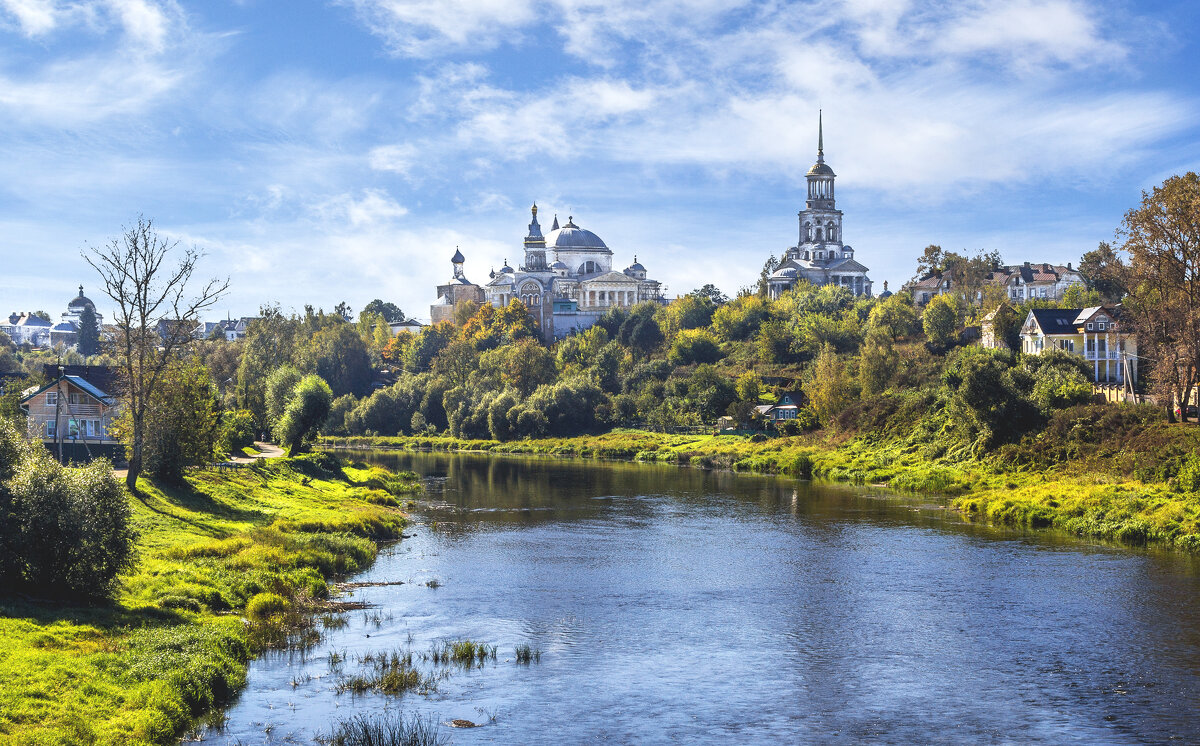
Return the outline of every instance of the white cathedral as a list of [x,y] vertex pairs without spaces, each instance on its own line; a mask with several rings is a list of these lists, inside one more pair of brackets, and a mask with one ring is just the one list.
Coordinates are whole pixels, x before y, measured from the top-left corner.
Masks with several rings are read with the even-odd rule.
[[433,323],[452,318],[453,305],[461,299],[471,299],[501,308],[514,299],[520,300],[537,322],[545,339],[550,341],[587,328],[612,308],[625,308],[644,301],[663,302],[661,283],[648,278],[646,268],[636,260],[622,271],[612,270],[613,253],[598,235],[575,224],[572,217],[561,227],[556,216],[549,234],[543,236],[537,217],[536,203],[531,209],[532,219],[523,243],[524,260],[516,270],[506,262],[500,270],[491,272],[489,282],[482,288],[466,280],[463,270],[464,257],[457,251],[452,260],[454,275],[450,283],[438,287],[439,300],[430,308]]
[[867,276],[869,269],[854,259],[854,249],[842,241],[842,212],[835,207],[834,188],[835,172],[824,162],[823,147],[823,124],[819,116],[819,127],[817,160],[807,173],[807,193],[806,208],[799,212],[799,243],[787,249],[780,264],[767,280],[770,297],[776,298],[802,280],[817,285],[831,284],[847,288],[856,296],[872,296],[872,282]]

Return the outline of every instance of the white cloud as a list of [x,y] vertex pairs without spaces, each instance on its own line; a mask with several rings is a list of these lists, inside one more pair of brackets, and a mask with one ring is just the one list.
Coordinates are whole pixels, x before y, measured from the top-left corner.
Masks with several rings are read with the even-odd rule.
[[408,213],[407,209],[393,200],[385,191],[377,189],[364,189],[358,198],[351,194],[340,194],[325,200],[314,206],[314,213],[326,222],[345,220],[353,227],[364,227],[391,223],[394,219],[402,217]]

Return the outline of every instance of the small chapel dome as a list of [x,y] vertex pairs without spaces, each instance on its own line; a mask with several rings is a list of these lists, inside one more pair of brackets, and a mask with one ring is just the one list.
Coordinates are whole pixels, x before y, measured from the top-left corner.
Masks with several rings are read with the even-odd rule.
[[792,279],[797,277],[798,273],[796,268],[791,266],[785,266],[775,271],[771,276],[772,279]]

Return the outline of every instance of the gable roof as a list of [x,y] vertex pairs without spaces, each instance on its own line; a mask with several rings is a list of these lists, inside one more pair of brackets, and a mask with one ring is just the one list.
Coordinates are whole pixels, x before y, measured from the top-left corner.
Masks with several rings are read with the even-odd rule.
[[1081,312],[1077,309],[1035,309],[1030,311],[1030,315],[1044,334],[1074,334],[1076,330],[1076,318]]
[[111,406],[116,403],[116,397],[107,394],[80,376],[70,375],[64,375],[23,396],[19,403],[24,404],[41,393],[57,385],[63,379],[107,406]]
[[858,271],[865,272],[870,270],[866,267],[852,258],[847,258],[836,264],[831,265],[827,268],[830,270],[853,271]]

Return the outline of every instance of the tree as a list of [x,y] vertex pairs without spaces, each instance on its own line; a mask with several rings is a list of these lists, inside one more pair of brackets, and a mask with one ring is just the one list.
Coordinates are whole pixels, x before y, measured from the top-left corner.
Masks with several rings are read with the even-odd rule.
[[385,302],[380,299],[375,299],[366,304],[362,311],[362,314],[375,314],[380,315],[389,323],[398,323],[404,321],[406,317],[403,311],[397,306],[390,302]]
[[318,375],[328,383],[336,396],[351,393],[360,397],[370,391],[373,374],[370,357],[365,344],[351,324],[339,321],[318,330],[299,352],[299,365],[303,370]]
[[956,338],[958,319],[958,313],[954,299],[947,295],[937,295],[924,308],[922,323],[925,333],[931,345],[944,350],[952,346]]
[[334,308],[333,313],[347,322],[353,321],[353,312],[351,307],[344,301],[338,303]]
[[81,313],[79,323],[80,328],[77,337],[77,350],[81,355],[88,356],[97,355],[100,351],[100,338],[98,321],[93,308],[89,305],[85,305]]
[[1144,192],[1141,205],[1126,212],[1119,234],[1123,239],[1123,249],[1130,258],[1129,271],[1130,299],[1127,305],[1133,313],[1139,337],[1139,352],[1154,361],[1151,375],[1160,391],[1162,402],[1173,420],[1174,403],[1186,401],[1196,383],[1200,365],[1200,177],[1193,171],[1181,176],[1172,176],[1148,194]]
[[826,344],[821,350],[808,372],[802,386],[804,394],[821,422],[827,424],[834,422],[834,417],[847,407],[857,394],[857,385],[849,368],[830,344]]
[[893,339],[888,332],[881,328],[877,328],[869,332],[867,338],[861,348],[859,364],[859,380],[863,397],[872,396],[884,392],[890,384],[899,362],[899,357],[894,348]]
[[330,413],[333,397],[330,387],[320,376],[310,374],[304,377],[296,386],[291,399],[274,430],[277,440],[288,448],[288,456],[294,456],[303,450],[308,440],[312,438],[326,421]]
[[921,328],[917,315],[910,298],[903,294],[891,296],[875,305],[870,312],[868,319],[868,325],[871,330],[879,329],[885,331],[894,342],[911,336],[919,332]]
[[268,428],[265,399],[265,383],[270,373],[281,366],[290,364],[294,358],[298,340],[301,335],[301,320],[284,315],[278,306],[262,306],[259,312],[259,317],[248,325],[243,351],[237,373],[237,402],[239,407],[253,412],[260,426]]
[[714,285],[710,283],[700,288],[693,290],[688,296],[696,298],[713,306],[719,306],[728,302],[729,298]]
[[303,377],[300,371],[289,365],[284,365],[271,372],[266,381],[265,388],[266,421],[270,427],[282,419],[283,413],[291,399],[294,389]]
[[[167,368],[193,340],[191,332],[199,322],[199,312],[215,304],[228,288],[228,280],[209,279],[193,296],[188,296],[188,287],[202,253],[194,248],[184,249],[174,268],[163,265],[178,248],[178,243],[160,238],[151,220],[139,217],[136,224],[104,247],[88,247],[83,257],[100,275],[105,293],[117,304],[115,349],[122,378],[121,391],[122,402],[129,418],[129,461],[126,483],[131,491],[137,492],[137,479],[142,470],[147,416]],[[155,327],[163,320],[169,320],[160,330]]]
[[772,254],[766,261],[760,271],[760,276],[757,283],[756,291],[756,295],[764,299],[768,294],[769,289],[767,280],[781,264],[780,260]]
[[1121,301],[1127,292],[1128,268],[1114,249],[1108,242],[1100,242],[1097,249],[1084,253],[1079,264],[1079,271],[1087,283],[1088,289],[1097,291],[1105,303],[1116,303]]
[[[145,421],[143,465],[146,470],[162,481],[177,484],[182,482],[185,468],[210,462],[220,436],[220,411],[216,391],[206,367],[195,358],[187,360],[177,360],[167,367],[155,390]],[[128,444],[131,425],[128,411],[124,411],[112,429]]]

